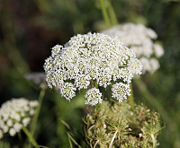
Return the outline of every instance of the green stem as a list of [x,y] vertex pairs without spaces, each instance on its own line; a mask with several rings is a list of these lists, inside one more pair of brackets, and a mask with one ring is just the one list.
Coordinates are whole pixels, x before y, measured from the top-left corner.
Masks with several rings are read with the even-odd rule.
[[112,22],[112,25],[117,25],[118,23],[117,17],[111,3],[111,0],[109,0],[108,7],[109,15]]
[[107,12],[106,10],[106,6],[105,5],[104,0],[100,0],[100,2],[102,13],[104,18],[105,24],[106,22],[107,27],[111,27],[111,23]]
[[41,89],[39,97],[38,101],[39,99],[39,104],[37,108],[36,112],[32,121],[31,127],[30,131],[33,137],[34,134],[37,123],[37,122],[39,115],[43,100],[45,93],[45,89]]
[[29,142],[36,148],[40,148],[39,147],[37,143],[33,137],[32,135],[27,128],[23,126],[22,128],[24,132],[28,138]]
[[98,88],[98,85],[96,81],[94,83],[95,88],[99,89]]
[[95,87],[94,86],[94,82],[95,81],[91,80],[91,88]]
[[132,83],[130,84],[131,94],[128,98],[129,103],[133,108],[134,104],[134,97],[133,90]]

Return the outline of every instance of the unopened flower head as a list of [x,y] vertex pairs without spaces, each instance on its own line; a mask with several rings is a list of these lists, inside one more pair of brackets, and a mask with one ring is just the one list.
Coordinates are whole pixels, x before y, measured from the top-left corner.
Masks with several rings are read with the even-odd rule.
[[[159,68],[158,64],[159,66],[158,58],[162,56],[164,53],[162,46],[157,43],[154,43],[153,40],[157,39],[157,35],[152,29],[148,28],[141,24],[135,25],[137,24],[127,23],[125,24],[119,25],[107,30],[103,31],[103,33],[108,35],[122,42],[128,47],[134,50],[137,56],[143,64],[143,73],[147,72],[151,72],[152,73],[158,69]],[[155,58],[157,62],[155,64],[157,65],[153,65],[152,66],[152,62],[150,62],[153,57],[153,59]]]
[[160,117],[158,113],[152,111],[142,104],[140,105],[135,104],[132,106],[128,103],[125,102],[121,103],[115,103],[113,104],[107,101],[103,101],[101,106],[90,109],[88,109],[84,120],[85,125],[84,132],[87,143],[89,147],[100,148],[156,148],[159,144],[157,138],[162,128],[161,126]]
[[29,124],[31,117],[35,112],[37,105],[38,107],[38,102],[36,101],[29,101],[24,98],[19,98],[17,99],[13,99],[9,101],[8,101],[3,104],[2,105],[0,109],[0,139],[2,138],[5,133],[9,133],[10,136],[13,136],[21,130],[23,126],[27,126]]
[[[88,90],[86,94],[87,99],[86,104],[94,105],[101,102],[101,93],[98,87],[105,88],[117,82],[117,81],[121,81],[128,85],[135,74],[141,74],[142,66],[140,62],[136,57],[134,52],[130,49],[120,43],[119,40],[115,39],[103,34],[97,33],[87,33],[89,34],[82,35],[78,34],[78,35],[71,38],[64,46],[58,45],[52,48],[52,53],[50,57],[46,59],[44,66],[45,71],[46,75],[46,80],[50,88],[54,87],[60,90],[61,95],[65,97],[68,100],[72,99],[76,95],[77,91],[84,89]],[[97,95],[97,99],[93,97]]]

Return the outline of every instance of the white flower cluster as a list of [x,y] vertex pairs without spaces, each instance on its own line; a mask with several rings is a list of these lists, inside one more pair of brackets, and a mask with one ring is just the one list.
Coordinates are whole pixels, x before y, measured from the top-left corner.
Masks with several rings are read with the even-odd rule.
[[154,43],[153,40],[157,39],[157,35],[152,29],[148,28],[141,24],[135,25],[137,24],[128,23],[120,25],[116,26],[115,26],[110,29],[103,31],[103,33],[117,39],[122,42],[128,47],[134,50],[136,54],[137,58],[139,58],[143,65],[143,73],[147,72],[151,72],[152,73],[157,70],[160,66],[158,60],[158,58],[162,56],[164,54],[164,50],[163,49],[158,43]]
[[90,88],[87,92],[85,97],[87,98],[87,102],[86,100],[85,104],[97,105],[95,104],[102,103],[102,98],[101,100],[102,94],[99,90],[100,89],[94,88],[91,89]]
[[[115,84],[118,80],[128,85],[135,74],[141,74],[142,66],[140,62],[136,57],[134,52],[120,43],[119,40],[113,39],[106,35],[98,33],[89,33],[84,35],[78,35],[71,38],[69,42],[66,43],[64,47],[60,45],[56,45],[56,46],[52,48],[52,53],[50,57],[46,59],[44,66],[45,71],[46,75],[46,80],[50,88],[54,87],[59,90],[62,96],[69,100],[76,96],[76,91],[83,89],[88,89],[88,90],[85,96],[87,100],[86,104],[94,105],[103,102],[101,98],[102,94],[98,88],[105,88],[110,85]],[[113,96],[119,100],[124,99],[126,95],[124,91],[120,91],[124,94],[120,95],[115,95]],[[122,96],[122,98],[118,98]]]
[[120,101],[118,102],[122,102],[124,98],[125,99],[128,97],[126,96],[130,96],[130,90],[129,85],[125,84],[121,82],[120,82],[115,84],[112,86],[112,90],[113,94],[112,92],[112,97],[116,98]]
[[34,114],[37,106],[38,106],[38,102],[36,101],[29,101],[23,98],[18,98],[20,99],[13,99],[9,101],[8,101],[3,104],[2,105],[0,109],[0,139],[2,138],[5,133],[9,133],[10,136],[14,136],[17,133],[22,129],[22,126],[26,126],[28,125],[30,121],[30,117]]

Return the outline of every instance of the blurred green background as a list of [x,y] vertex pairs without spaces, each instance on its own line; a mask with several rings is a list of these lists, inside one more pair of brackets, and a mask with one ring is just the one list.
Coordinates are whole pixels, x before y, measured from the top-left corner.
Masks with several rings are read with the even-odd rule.
[[[51,47],[57,44],[63,44],[67,42],[71,36],[79,33],[96,32],[106,28],[100,8],[99,0],[18,0],[14,1],[10,0],[1,0],[0,3],[0,97],[1,95],[0,104],[11,98],[25,97],[29,99],[38,99],[39,87],[30,83],[24,78],[24,74],[32,72],[42,72],[43,68],[44,60],[50,55]],[[160,60],[160,69],[152,75],[147,75],[142,78],[146,85],[150,94],[143,94],[136,89],[136,85],[134,85],[136,100],[138,102],[143,102],[152,109],[158,111],[162,116],[162,122],[163,128],[158,139],[160,143],[159,148],[180,148],[180,71],[180,1],[176,0],[111,0],[118,19],[119,23],[130,22],[145,24],[155,30],[158,35],[158,39],[163,45],[165,52],[164,56]],[[65,148],[69,147],[67,136],[67,128],[62,124],[61,120],[66,121],[71,127],[77,142],[83,145],[82,134],[82,123],[81,119],[83,115],[82,104],[80,100],[75,100],[70,103],[64,99],[62,99],[58,93],[48,89],[43,103],[39,121],[37,126],[36,137],[39,144],[48,146],[52,148],[58,147]],[[6,137],[5,141],[14,146],[22,147],[24,137],[20,138],[17,136],[14,138]],[[147,100],[145,95],[150,99],[153,95],[155,99]]]

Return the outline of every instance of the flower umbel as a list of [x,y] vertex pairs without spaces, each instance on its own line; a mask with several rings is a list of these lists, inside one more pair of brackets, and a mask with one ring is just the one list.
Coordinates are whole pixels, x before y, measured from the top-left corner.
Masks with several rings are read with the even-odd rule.
[[0,109],[0,139],[2,138],[5,133],[9,133],[10,136],[13,136],[21,130],[24,125],[25,127],[29,124],[31,117],[35,112],[37,105],[38,107],[38,102],[36,101],[29,101],[24,98],[20,98],[18,99],[13,99],[9,101],[8,101],[3,104],[2,105]]
[[[97,33],[90,33],[83,35],[78,34],[78,35],[73,37],[63,46],[57,45],[52,48],[52,55],[46,59],[44,66],[45,71],[46,75],[46,80],[50,88],[54,87],[60,90],[61,95],[65,97],[68,100],[72,99],[76,95],[77,91],[81,91],[83,89],[87,89],[86,97],[87,99],[86,104],[94,105],[102,102],[101,99],[102,93],[100,90],[104,89],[118,81],[124,82],[124,85],[128,85],[135,74],[141,74],[142,66],[140,62],[136,57],[133,51],[120,43],[119,41],[108,36],[103,34]],[[122,74],[123,71],[127,71],[127,74]],[[128,93],[122,94],[127,95]],[[97,98],[94,97],[97,95]]]
[[[157,59],[163,55],[164,54],[164,50],[163,49],[158,43],[154,43],[153,40],[157,39],[157,35],[152,29],[148,28],[141,24],[135,25],[137,24],[127,23],[126,24],[118,25],[107,30],[103,31],[103,33],[117,39],[122,42],[128,47],[132,49],[133,49],[136,54],[138,59],[142,62],[143,66],[143,73],[147,72],[151,72],[152,73],[158,69],[159,67],[159,63]],[[156,59],[156,63],[153,62],[152,64],[151,60],[153,59]]]

